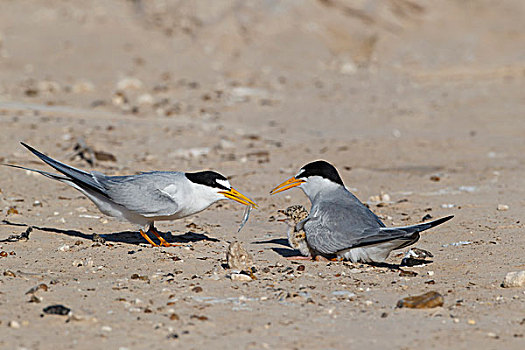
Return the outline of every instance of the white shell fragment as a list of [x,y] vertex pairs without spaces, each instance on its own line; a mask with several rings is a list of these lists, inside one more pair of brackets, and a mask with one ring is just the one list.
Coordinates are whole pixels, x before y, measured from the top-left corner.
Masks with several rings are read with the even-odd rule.
[[525,286],[525,270],[523,271],[516,271],[507,273],[503,282],[502,287],[507,288],[517,287],[521,287]]

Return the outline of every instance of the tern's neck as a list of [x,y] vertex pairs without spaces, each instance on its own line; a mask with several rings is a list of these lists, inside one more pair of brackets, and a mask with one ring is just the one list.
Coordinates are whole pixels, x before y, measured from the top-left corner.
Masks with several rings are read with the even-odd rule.
[[216,193],[209,190],[208,186],[197,184],[190,182],[190,190],[185,195],[184,203],[186,203],[188,211],[192,213],[196,213],[201,211],[207,208],[212,204],[217,201],[223,198],[223,196],[220,196]]
[[326,194],[330,192],[345,188],[339,184],[333,182],[324,178],[320,177],[312,177],[314,178],[309,178],[307,182],[301,185],[300,187],[306,195],[311,201],[319,195]]

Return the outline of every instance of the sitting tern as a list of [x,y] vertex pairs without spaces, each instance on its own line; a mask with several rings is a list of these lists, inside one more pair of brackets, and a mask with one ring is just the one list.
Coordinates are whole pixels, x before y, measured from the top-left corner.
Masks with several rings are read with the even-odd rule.
[[73,187],[81,192],[93,202],[103,214],[125,220],[140,226],[140,234],[153,246],[159,246],[151,240],[147,233],[151,232],[159,239],[161,246],[173,246],[159,235],[154,226],[155,221],[180,219],[200,212],[219,200],[226,199],[231,199],[248,206],[257,207],[256,203],[233,188],[224,176],[214,171],[188,172],[177,172],[159,171],[147,172],[129,176],[108,176],[97,171],[87,172],[70,166],[48,157],[25,143],[20,143],[43,161],[61,173],[59,174],[7,164],[5,165],[39,173],[52,179],[57,180]]
[[325,161],[319,160],[310,163],[302,167],[297,175],[282,183],[269,193],[274,194],[296,187],[300,187],[313,205],[307,218],[297,223],[295,230],[299,232],[304,229],[309,250],[315,255],[331,256],[356,262],[383,262],[392,250],[406,247],[413,244],[419,240],[421,232],[450,220],[454,216],[449,216],[429,222],[408,226],[389,228],[345,187],[335,167]]

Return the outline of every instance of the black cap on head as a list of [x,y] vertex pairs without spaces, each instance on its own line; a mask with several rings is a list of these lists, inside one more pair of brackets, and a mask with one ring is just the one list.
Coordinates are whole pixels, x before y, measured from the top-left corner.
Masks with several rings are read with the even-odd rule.
[[295,178],[305,178],[313,176],[319,176],[329,180],[342,186],[344,186],[343,182],[337,171],[335,167],[329,163],[323,160],[320,160],[309,163],[302,167],[300,173]]
[[202,172],[186,173],[185,172],[185,176],[191,181],[198,184],[205,185],[211,187],[219,188],[225,190],[231,190],[225,184],[228,180],[222,175],[216,172],[212,171],[200,171]]

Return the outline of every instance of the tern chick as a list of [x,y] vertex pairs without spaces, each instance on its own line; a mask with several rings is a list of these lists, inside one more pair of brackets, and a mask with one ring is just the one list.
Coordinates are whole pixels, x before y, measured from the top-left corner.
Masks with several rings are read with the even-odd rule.
[[308,164],[302,167],[296,176],[282,183],[269,193],[274,194],[295,187],[301,188],[312,204],[309,216],[297,224],[295,230],[299,231],[304,229],[308,245],[315,255],[329,256],[335,255],[340,259],[345,259],[354,262],[383,262],[388,256],[392,250],[406,247],[413,244],[419,240],[421,232],[450,220],[454,216],[449,216],[436,220],[410,226],[387,228],[381,220],[350,192],[344,185],[335,167],[325,161],[320,160]]
[[7,164],[6,165],[39,173],[47,177],[64,183],[71,186],[81,192],[93,202],[103,214],[125,220],[140,226],[140,234],[153,246],[159,246],[148,237],[147,233],[151,232],[159,239],[162,246],[172,246],[160,236],[154,225],[155,221],[180,219],[200,212],[219,200],[231,199],[248,206],[256,207],[256,203],[233,188],[225,177],[217,172],[210,171],[192,172],[179,172],[157,171],[141,173],[137,175],[123,176],[108,176],[96,171],[88,172],[75,168],[48,157],[25,143],[21,144],[47,164],[61,173],[59,174]]
[[306,239],[306,235],[303,229],[297,230],[296,228],[299,223],[304,220],[308,217],[308,211],[304,206],[300,205],[293,205],[283,210],[278,210],[278,213],[283,214],[286,218],[278,220],[285,222],[289,227],[287,234],[289,244],[293,248],[300,251],[301,254],[306,257],[313,257],[313,253],[309,247]]

